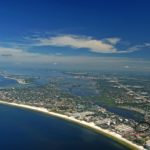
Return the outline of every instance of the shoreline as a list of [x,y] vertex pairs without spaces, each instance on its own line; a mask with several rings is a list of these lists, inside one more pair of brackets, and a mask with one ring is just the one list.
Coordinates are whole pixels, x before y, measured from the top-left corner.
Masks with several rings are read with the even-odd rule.
[[6,79],[14,80],[15,81],[19,84],[28,84],[23,80],[25,79],[19,79],[12,77],[6,76],[8,75],[5,76],[4,74],[0,74],[0,76],[1,76]]
[[119,106],[119,108],[122,108],[126,110],[133,111],[142,115],[146,114],[144,113],[146,112],[142,110],[137,108],[138,109],[126,106]]
[[14,80],[19,84],[27,84],[23,79],[19,79],[11,77],[8,77],[2,76],[6,79]]
[[114,132],[104,129],[101,128],[97,126],[92,122],[91,123],[84,121],[79,120],[74,118],[75,117],[71,117],[61,114],[49,111],[45,108],[33,106],[22,104],[13,103],[9,102],[1,101],[0,99],[0,104],[2,104],[18,107],[26,109],[28,109],[39,112],[44,113],[48,115],[52,116],[68,121],[75,123],[90,129],[93,130],[98,133],[112,139],[113,140],[122,145],[130,149],[135,150],[145,150],[143,146],[140,146],[124,138],[120,135]]

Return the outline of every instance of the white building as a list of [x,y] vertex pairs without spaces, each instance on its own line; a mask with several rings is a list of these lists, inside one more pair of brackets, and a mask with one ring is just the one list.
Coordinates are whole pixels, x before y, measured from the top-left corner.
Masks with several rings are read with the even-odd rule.
[[147,150],[150,150],[150,140],[146,141],[146,142],[145,146]]
[[132,132],[134,131],[133,128],[127,125],[123,124],[118,124],[120,125],[115,126],[115,129],[119,132],[123,133]]

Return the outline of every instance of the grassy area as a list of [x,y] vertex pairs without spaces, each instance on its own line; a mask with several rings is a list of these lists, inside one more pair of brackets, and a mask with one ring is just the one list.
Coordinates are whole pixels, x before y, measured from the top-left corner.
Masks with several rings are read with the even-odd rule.
[[97,96],[89,97],[88,99],[92,100],[94,103],[98,104],[102,105],[101,104],[109,106],[111,106],[115,105],[115,103],[113,99],[108,97],[104,95],[100,95],[102,96]]

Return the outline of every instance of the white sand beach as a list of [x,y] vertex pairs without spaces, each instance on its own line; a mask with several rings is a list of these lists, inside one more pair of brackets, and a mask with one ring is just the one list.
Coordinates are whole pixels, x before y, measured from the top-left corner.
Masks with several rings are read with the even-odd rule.
[[48,111],[46,108],[44,108],[33,106],[21,104],[5,102],[6,101],[0,101],[0,104],[4,104],[18,107],[29,109],[31,110],[40,112],[45,113],[51,116],[53,116],[76,123],[89,128],[93,129],[101,134],[102,134],[109,137],[113,139],[119,143],[122,143],[124,145],[128,145],[128,147],[132,147],[133,150],[146,150],[143,147],[136,144],[124,138],[120,135],[114,132],[112,132],[108,130],[103,129],[95,125],[93,122],[89,123],[84,121],[78,120],[72,117],[67,116],[62,114],[57,113]]

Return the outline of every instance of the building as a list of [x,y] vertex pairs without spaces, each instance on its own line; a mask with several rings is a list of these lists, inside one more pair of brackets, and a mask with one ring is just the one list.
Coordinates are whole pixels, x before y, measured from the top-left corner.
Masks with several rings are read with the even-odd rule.
[[150,140],[148,140],[147,142],[146,140],[145,147],[146,149],[149,150],[150,150]]
[[120,125],[115,126],[115,130],[119,132],[120,133],[124,133],[124,134],[129,132],[133,132],[134,131],[133,128],[127,125],[123,124],[118,124]]

